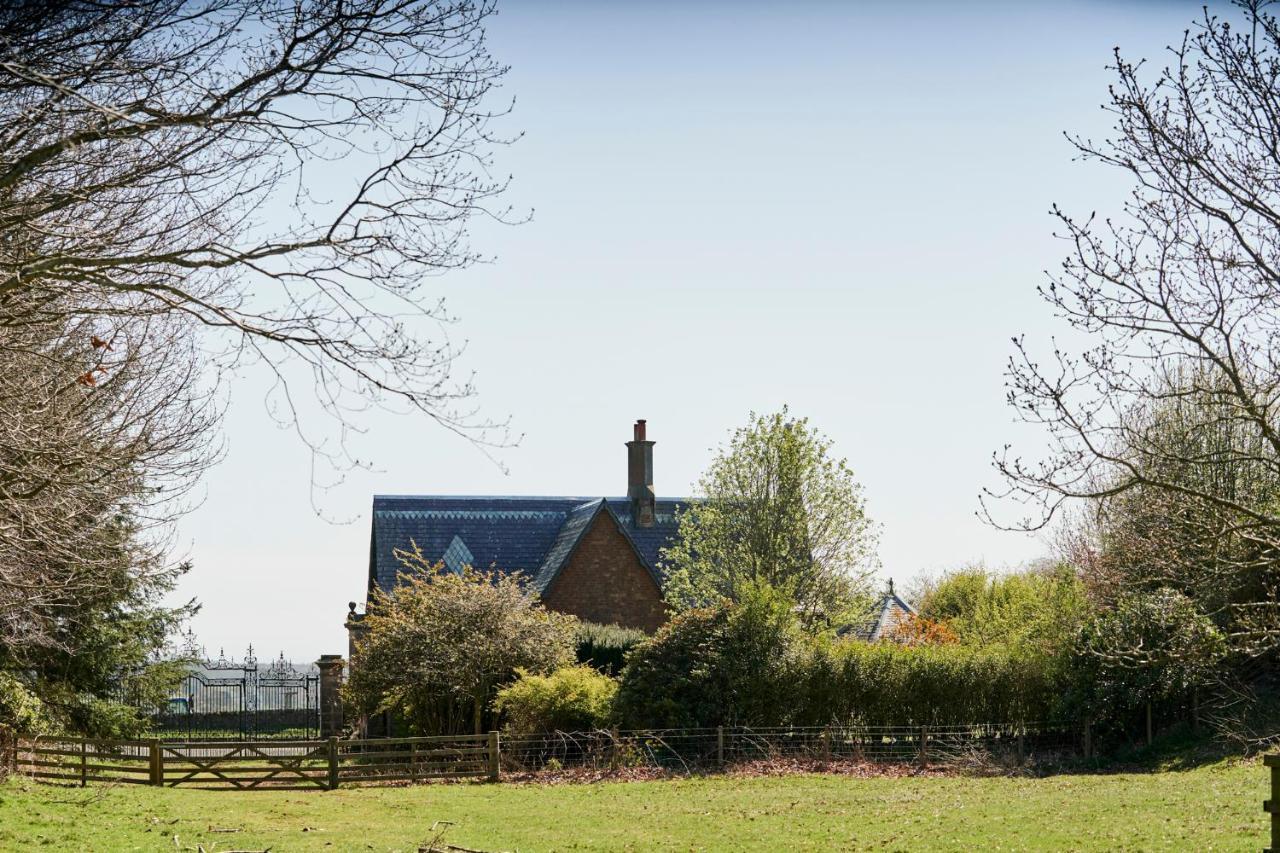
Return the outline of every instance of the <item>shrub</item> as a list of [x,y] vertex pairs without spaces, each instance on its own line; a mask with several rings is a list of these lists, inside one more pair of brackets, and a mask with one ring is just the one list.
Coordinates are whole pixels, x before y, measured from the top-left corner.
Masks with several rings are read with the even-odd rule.
[[1083,584],[1069,567],[1060,565],[1047,570],[1031,570],[999,576],[977,567],[954,572],[926,585],[920,606],[921,617],[944,624],[962,644],[981,646],[1004,644],[1033,648],[1044,653],[1063,653],[1068,652],[1075,634],[1088,616],[1089,608]]
[[603,673],[616,676],[623,669],[626,654],[633,648],[648,639],[648,635],[638,629],[625,628],[618,625],[604,625],[596,623],[582,622],[576,627],[577,661],[582,664],[588,664]]
[[0,728],[7,727],[17,732],[38,734],[44,732],[50,725],[42,701],[18,679],[11,674],[0,671]]
[[558,731],[582,731],[602,728],[608,725],[618,684],[616,680],[584,664],[561,668],[548,675],[540,675],[520,670],[516,681],[498,692],[494,708],[505,717],[509,729],[519,733]]
[[1149,702],[1183,699],[1195,688],[1214,682],[1218,665],[1226,654],[1228,645],[1221,631],[1183,594],[1167,588],[1145,593],[1124,594],[1111,609],[1099,613],[1081,630],[1076,645],[1074,662],[1076,685],[1072,695],[1099,722],[1121,721],[1127,713]]
[[767,587],[756,586],[744,592],[740,604],[722,603],[713,607],[690,610],[678,615],[653,637],[630,652],[623,672],[617,700],[617,713],[621,724],[630,728],[690,728],[723,725],[779,725],[790,717],[792,694],[789,675],[802,639],[790,600]]
[[413,552],[396,554],[413,573],[400,575],[401,584],[389,592],[375,591],[365,623],[368,632],[358,645],[344,696],[357,713],[391,712],[401,717],[412,734],[453,733],[469,729],[484,731],[484,713],[498,688],[512,680],[520,667],[533,672],[549,672],[572,661],[574,618],[545,610],[517,576],[469,570],[458,575],[429,566],[415,545]]

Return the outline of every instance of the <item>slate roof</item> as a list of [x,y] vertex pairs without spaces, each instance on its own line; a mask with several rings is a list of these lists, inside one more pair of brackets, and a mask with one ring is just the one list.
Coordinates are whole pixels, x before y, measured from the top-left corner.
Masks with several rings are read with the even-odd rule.
[[546,592],[597,515],[605,511],[614,518],[660,586],[663,580],[658,561],[659,550],[670,541],[676,530],[676,513],[687,503],[687,499],[660,498],[656,500],[654,525],[647,528],[634,527],[629,498],[485,496],[435,496],[379,495],[374,497],[370,552],[370,584],[389,591],[403,567],[394,557],[394,549],[408,549],[414,541],[430,561],[440,560],[450,548],[457,554],[459,541],[473,556],[473,567],[508,572],[519,571],[530,577],[539,592]]
[[916,612],[913,607],[894,593],[890,585],[890,590],[879,601],[869,614],[866,620],[860,624],[849,626],[839,633],[849,635],[865,641],[874,642],[892,635],[892,631],[903,618]]

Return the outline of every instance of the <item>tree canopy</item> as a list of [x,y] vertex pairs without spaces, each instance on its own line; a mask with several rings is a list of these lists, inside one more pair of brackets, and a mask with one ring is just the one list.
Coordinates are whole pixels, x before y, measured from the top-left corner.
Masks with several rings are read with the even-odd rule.
[[746,590],[764,583],[791,597],[807,621],[835,619],[866,605],[869,579],[875,565],[876,527],[867,516],[862,491],[846,461],[832,456],[832,443],[803,419],[795,419],[787,409],[768,415],[751,415],[747,426],[737,429],[715,456],[698,484],[698,498],[680,515],[676,540],[661,553],[668,572],[667,597],[678,609],[708,605],[721,598],[738,601]]

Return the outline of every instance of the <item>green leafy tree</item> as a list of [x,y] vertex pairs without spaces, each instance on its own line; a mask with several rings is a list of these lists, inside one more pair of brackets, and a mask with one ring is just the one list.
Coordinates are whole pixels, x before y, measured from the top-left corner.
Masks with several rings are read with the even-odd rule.
[[407,569],[392,592],[375,591],[366,619],[367,633],[357,647],[345,696],[360,713],[394,712],[417,733],[452,733],[464,730],[469,720],[474,731],[483,731],[485,712],[498,688],[514,679],[518,670],[544,674],[574,661],[574,618],[546,610],[516,574],[507,575],[466,569],[457,575],[429,562],[415,543],[410,551],[395,552]]
[[1076,634],[1091,610],[1084,584],[1069,565],[1061,564],[999,576],[981,567],[962,569],[925,584],[918,611],[922,617],[944,623],[962,644],[982,646],[1002,644],[1055,653],[1069,650]]
[[1081,631],[1076,644],[1077,695],[1094,718],[1115,720],[1148,702],[1185,698],[1193,689],[1215,682],[1218,667],[1228,651],[1224,635],[1190,598],[1175,590],[1164,589],[1123,595],[1112,607],[1098,613]]
[[[186,661],[157,659],[166,640],[195,609],[193,605],[170,607],[163,602],[187,567],[166,565],[162,554],[147,549],[137,524],[125,513],[102,513],[97,517],[86,513],[83,540],[93,555],[94,583],[80,586],[74,605],[40,615],[46,625],[38,642],[0,642],[0,671],[9,674],[0,690],[0,723],[35,732],[75,733],[103,737],[136,737],[148,730],[148,712],[161,704],[186,670]],[[57,564],[52,551],[41,556],[59,578],[75,574],[77,567]]]
[[870,576],[875,566],[876,528],[866,515],[862,490],[844,459],[832,458],[832,443],[805,420],[792,418],[786,408],[769,416],[752,414],[748,425],[735,431],[727,446],[720,448],[699,484],[700,499],[681,514],[675,542],[662,553],[668,571],[667,598],[676,609],[706,606],[722,598],[737,602],[746,590],[764,583],[790,596],[806,623],[837,619],[852,611],[857,613],[867,604]]

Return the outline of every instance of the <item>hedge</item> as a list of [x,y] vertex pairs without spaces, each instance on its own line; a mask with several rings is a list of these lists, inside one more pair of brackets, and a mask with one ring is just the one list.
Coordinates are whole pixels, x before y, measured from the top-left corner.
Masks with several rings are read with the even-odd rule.
[[604,674],[617,675],[624,666],[626,653],[649,638],[643,631],[612,624],[606,625],[582,621],[576,628],[577,661],[582,664],[588,664]]
[[620,725],[633,728],[668,727],[823,725],[945,725],[1047,721],[1057,718],[1065,682],[1058,659],[1014,647],[969,647],[960,645],[908,646],[809,635],[794,629],[793,617],[773,601],[689,611],[673,620],[649,641],[633,650],[622,675],[615,709]]

